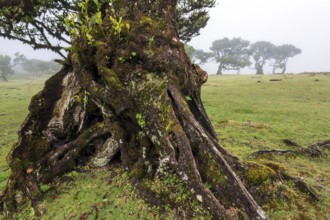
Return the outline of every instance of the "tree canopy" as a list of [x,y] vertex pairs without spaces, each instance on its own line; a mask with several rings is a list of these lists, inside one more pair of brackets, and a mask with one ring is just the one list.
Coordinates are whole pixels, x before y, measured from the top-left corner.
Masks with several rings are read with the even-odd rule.
[[212,59],[213,53],[207,52],[202,51],[204,50],[196,49],[192,46],[185,44],[185,49],[187,54],[193,63],[200,64],[204,64],[208,62],[211,57]]
[[271,57],[272,58],[274,62],[272,64],[273,69],[273,73],[275,73],[277,68],[282,69],[281,73],[283,74],[286,72],[286,68],[287,64],[289,58],[293,57],[301,53],[301,49],[298,48],[293,45],[289,44],[285,44],[283,45],[277,46],[273,49]]
[[[267,63],[273,67],[273,72],[274,74],[276,69],[282,69],[282,74],[284,74],[286,70],[286,66],[289,58],[293,57],[302,52],[301,50],[293,45],[289,44],[285,44],[277,46],[268,41],[261,41],[255,42],[250,45],[250,42],[241,38],[224,38],[213,41],[210,48],[211,52],[206,52],[186,44],[185,48],[188,55],[191,59],[193,63],[202,64],[212,61],[219,64],[217,74],[222,74],[223,71],[232,70],[236,70],[238,74],[242,68],[249,67],[253,64],[258,74],[263,74],[265,64]],[[250,61],[252,57],[253,62]]]
[[230,38],[225,38],[214,41],[211,46],[210,49],[213,53],[214,57],[214,61],[219,64],[217,74],[222,74],[222,71],[227,70],[235,70],[239,71],[240,69],[250,65],[251,63],[249,59],[248,51],[249,41],[238,38],[228,39]]
[[275,47],[275,45],[270,42],[266,41],[258,41],[250,45],[249,52],[255,63],[256,74],[264,74],[264,72],[263,68],[267,61],[268,59],[269,61],[272,57],[273,51]]
[[[64,49],[72,44],[69,31],[65,21],[69,16],[76,15],[79,17],[82,11],[82,5],[80,0],[72,0],[68,1],[64,0],[45,0],[41,1],[29,0],[20,1],[0,0],[0,36],[5,38],[17,40],[30,45],[35,49],[48,49],[53,51],[65,58],[65,54]],[[177,4],[177,27],[182,41],[189,41],[193,37],[198,35],[201,28],[205,27],[209,18],[208,9],[214,7],[216,0],[204,0],[200,1],[194,0],[180,0]],[[98,4],[101,8],[101,12],[100,16],[105,16],[105,12],[113,6],[110,0],[84,0],[89,6],[89,14],[94,13]]]
[[199,35],[200,29],[205,27],[209,19],[208,11],[207,9],[214,7],[216,2],[215,0],[178,0],[178,15],[177,15],[179,34],[180,32],[180,38],[184,41],[190,41],[194,37]]

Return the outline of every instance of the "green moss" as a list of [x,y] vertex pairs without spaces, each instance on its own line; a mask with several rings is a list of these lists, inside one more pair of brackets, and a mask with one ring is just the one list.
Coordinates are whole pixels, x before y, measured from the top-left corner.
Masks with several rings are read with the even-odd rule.
[[248,167],[246,174],[245,172],[245,179],[249,185],[259,185],[263,183],[270,178],[275,175],[275,172],[267,166],[254,163],[251,162],[247,164],[247,168]]
[[118,87],[122,87],[121,81],[119,79],[117,75],[113,70],[103,66],[99,66],[98,69],[101,74],[109,85]]
[[140,24],[143,25],[148,25],[153,28],[157,30],[158,26],[159,28],[159,23],[152,19],[151,17],[143,15],[140,20]]
[[44,136],[39,136],[36,134],[34,135],[28,136],[27,140],[26,140],[28,144],[26,145],[31,149],[27,150],[27,149],[25,150],[27,155],[24,155],[25,158],[23,159],[27,159],[33,161],[33,162],[36,161],[42,157],[45,153],[49,151],[50,147],[51,147],[49,143],[45,138]]
[[99,50],[106,47],[108,44],[104,43],[106,42],[100,41],[95,41],[95,48],[96,46],[98,50]]
[[168,132],[172,130],[173,130],[175,124],[174,120],[169,120],[165,128],[165,131]]
[[134,166],[131,171],[130,174],[132,177],[138,179],[142,179],[145,175],[146,172],[145,171],[142,166]]
[[263,164],[265,165],[273,170],[273,171],[278,172],[283,171],[285,170],[284,166],[279,163],[275,162],[267,162]]
[[18,158],[13,158],[12,162],[11,160],[11,165],[13,169],[18,170],[25,170],[31,166],[32,164],[32,163],[28,161],[24,161]]
[[75,46],[73,46],[75,45],[71,46],[71,50],[69,51],[71,51],[70,56],[70,58],[73,63],[78,64],[79,62],[79,55],[77,50]]
[[109,52],[108,49],[108,44],[102,41],[96,41],[95,43],[95,47],[97,50],[95,57],[96,55],[96,60],[99,64],[102,60],[102,62],[107,60]]
[[165,213],[161,213],[160,219],[174,219],[173,213],[168,211],[175,209],[173,208],[178,207],[186,212],[190,212],[190,219],[211,219],[210,213],[203,207],[201,203],[197,201],[195,197],[192,193],[187,187],[185,183],[175,174],[170,171],[166,176],[162,177],[157,177],[152,180],[145,179],[144,183],[149,189],[157,194],[164,203]]
[[226,178],[218,164],[211,158],[207,152],[202,152],[204,153],[201,153],[202,160],[200,166],[201,173],[211,186],[220,185],[223,187],[225,187],[227,182],[226,179]]
[[30,135],[25,137],[27,138],[23,140],[25,144],[22,145],[26,148],[24,150],[24,154],[18,155],[18,157],[15,153],[15,152],[19,152],[20,150],[16,148],[16,144],[13,146],[14,152],[11,158],[13,158],[9,162],[11,166],[12,167],[17,170],[25,170],[29,168],[33,162],[37,161],[43,155],[49,150],[50,146],[50,145],[44,137]]
[[219,167],[213,160],[209,160],[207,164],[208,164],[207,175],[210,179],[211,180],[211,184],[216,185],[214,184],[219,184],[223,186],[226,184],[226,179],[224,175]]

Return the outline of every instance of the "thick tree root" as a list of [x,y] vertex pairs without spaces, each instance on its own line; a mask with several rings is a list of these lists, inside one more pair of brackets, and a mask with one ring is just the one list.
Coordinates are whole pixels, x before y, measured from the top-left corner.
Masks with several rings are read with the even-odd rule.
[[316,193],[314,189],[301,179],[297,177],[293,177],[289,175],[284,173],[280,173],[280,174],[283,178],[284,179],[289,181],[293,181],[295,185],[300,191],[305,193],[312,198],[313,201],[320,201],[320,196]]
[[247,158],[259,158],[266,155],[289,155],[287,154],[303,155],[313,157],[320,157],[323,155],[323,151],[326,149],[330,150],[330,140],[326,140],[324,141],[318,142],[307,147],[306,148],[300,147],[300,145],[295,142],[287,140],[283,141],[288,145],[292,146],[299,147],[298,149],[294,150],[280,150],[276,149],[264,150],[257,151],[252,153],[247,156]]
[[[262,150],[254,152],[247,156],[247,158],[259,158],[263,156],[272,155],[301,155],[311,157],[319,157],[323,156],[324,149],[330,150],[330,140],[318,142],[309,146],[305,148],[301,147],[300,145],[293,141],[289,140],[283,140],[289,146],[293,146],[299,148],[294,150],[278,150],[274,149],[270,150]],[[293,177],[289,175],[282,171],[277,170],[277,175],[281,181],[291,181],[295,184],[296,188],[310,196],[313,201],[319,201],[321,196],[317,194],[314,189],[305,182],[299,177]]]
[[[245,214],[251,219],[269,219],[263,211],[258,205],[252,197],[226,160],[225,157],[229,158],[234,161],[237,160],[217,143],[216,139],[212,138],[204,129],[192,115],[189,109],[185,104],[186,103],[178,90],[174,87],[170,87],[169,93],[173,101],[172,104],[183,129],[187,131],[192,130],[187,135],[190,140],[183,140],[179,142],[179,146],[185,146],[185,142],[190,144],[183,150],[183,155],[185,155],[182,162],[180,163],[185,165],[180,173],[182,177],[196,192],[196,197],[200,196],[206,204],[206,207],[211,207],[211,212],[214,211],[212,204],[216,204],[221,212],[220,214],[212,213],[219,218],[228,219],[236,217],[229,214],[222,205],[217,203],[217,200],[211,192],[207,190],[201,179],[196,163],[190,164],[190,161],[196,161],[192,154],[193,150],[192,146],[199,151],[207,150],[210,157],[218,164],[219,164],[224,174],[227,181],[227,185],[232,187],[229,191],[236,206],[244,211]],[[183,172],[190,169],[197,176],[188,176]],[[201,140],[203,144],[198,145],[194,143],[194,139]]]
[[110,136],[110,132],[108,128],[103,126],[102,124],[96,124],[91,127],[83,132],[78,138],[70,142],[56,148],[47,154],[27,169],[27,174],[31,174],[33,171],[38,173],[40,169],[44,168],[48,172],[41,172],[45,175],[38,175],[37,173],[37,178],[41,181],[46,183],[52,181],[53,177],[62,174],[66,171],[72,169],[75,164],[75,161],[80,154],[83,149],[87,147],[91,142],[97,138],[104,136]]

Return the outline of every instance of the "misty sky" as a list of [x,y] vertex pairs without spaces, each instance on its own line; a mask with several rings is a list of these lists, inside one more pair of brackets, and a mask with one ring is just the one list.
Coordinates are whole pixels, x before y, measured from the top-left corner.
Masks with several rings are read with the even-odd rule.
[[[252,42],[263,40],[269,41],[277,45],[284,44],[292,44],[301,49],[302,49],[302,54],[290,59],[288,63],[287,72],[322,71],[330,71],[330,31],[330,0],[219,0],[216,8],[210,10],[210,14],[211,18],[206,28],[201,31],[201,35],[193,39],[189,44],[198,49],[208,50],[214,40],[220,39],[226,37],[241,37]],[[28,45],[23,45],[18,42],[10,41],[0,38],[0,54],[7,54],[12,56],[15,52],[19,51],[24,54],[29,58],[35,58],[47,60],[57,57],[56,55],[46,50],[34,52]],[[217,68],[217,64],[207,64],[202,67],[211,74],[216,72]],[[241,72],[255,72],[248,69]],[[266,69],[265,73],[270,72],[270,68]]]
[[[252,42],[264,40],[269,41],[276,45],[285,44],[292,44],[301,49],[302,53],[288,60],[288,65],[287,72],[322,71],[330,71],[330,0],[218,0],[218,6],[210,11],[211,18],[206,28],[201,31],[201,35],[193,39],[190,44],[198,49],[208,50],[214,40],[221,39],[225,37],[241,37]],[[217,64],[208,64],[203,66],[209,73],[215,73],[217,70]],[[246,70],[242,72],[254,72],[254,70]],[[270,67],[264,72],[271,72]]]

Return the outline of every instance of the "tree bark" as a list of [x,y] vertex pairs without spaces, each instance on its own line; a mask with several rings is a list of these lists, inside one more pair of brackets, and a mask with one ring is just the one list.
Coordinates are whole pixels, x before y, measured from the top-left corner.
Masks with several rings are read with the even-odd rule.
[[263,67],[265,63],[265,62],[264,60],[260,60],[255,62],[256,75],[262,75],[264,74]]
[[284,62],[283,67],[281,74],[285,74],[286,70],[286,64]]
[[[95,25],[92,44],[83,33],[75,42],[67,63],[62,70],[47,81],[44,89],[33,98],[29,107],[30,112],[19,133],[19,140],[9,156],[9,164],[12,170],[7,186],[0,198],[4,212],[11,216],[19,205],[14,198],[17,193],[22,192],[32,203],[38,214],[38,202],[41,196],[40,183],[47,183],[78,165],[89,163],[99,166],[106,164],[116,153],[120,152],[122,165],[130,171],[132,182],[137,189],[143,189],[141,179],[174,171],[215,219],[236,219],[245,216],[249,219],[269,219],[248,191],[236,173],[238,171],[244,174],[244,167],[237,158],[228,153],[218,142],[215,132],[207,116],[200,97],[202,83],[207,81],[207,74],[198,66],[191,63],[178,36],[175,17],[176,1],[152,1],[152,5],[141,1],[113,1],[114,10],[109,10],[103,20],[102,29]],[[106,19],[110,16],[129,24],[130,28],[124,28],[119,32],[113,28],[111,21]],[[205,186],[206,181],[212,184],[211,190]]]
[[223,70],[222,64],[220,63],[217,71],[217,75],[222,75],[223,74],[222,70]]
[[263,75],[264,74],[263,70],[263,66],[258,64],[257,63],[255,67],[256,69],[256,74],[259,75]]
[[275,64],[273,67],[272,74],[275,74],[276,73],[276,69]]

